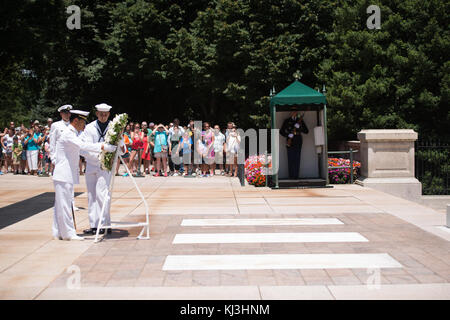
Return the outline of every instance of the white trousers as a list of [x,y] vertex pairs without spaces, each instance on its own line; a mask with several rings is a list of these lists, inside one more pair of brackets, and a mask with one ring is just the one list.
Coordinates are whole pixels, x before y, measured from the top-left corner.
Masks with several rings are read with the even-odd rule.
[[60,237],[66,239],[76,236],[76,231],[74,225],[72,214],[72,206],[73,184],[64,182],[54,181],[55,195],[54,215],[52,231],[54,237]]
[[38,158],[39,150],[27,150],[26,153],[29,170],[31,170],[36,171],[38,168]]
[[[111,173],[100,169],[94,170],[87,168],[86,171],[85,178],[87,187],[88,197],[88,212],[90,227],[93,228],[97,228],[100,218],[101,212],[108,190],[111,177]],[[110,221],[109,202],[105,203],[105,211],[103,216],[102,225],[110,225]]]

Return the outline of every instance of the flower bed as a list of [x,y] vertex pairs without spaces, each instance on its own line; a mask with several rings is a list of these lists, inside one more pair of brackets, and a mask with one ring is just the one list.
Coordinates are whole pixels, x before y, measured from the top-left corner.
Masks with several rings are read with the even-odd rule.
[[[328,158],[328,167],[332,167],[328,169],[329,179],[330,184],[344,184],[350,181],[350,159],[338,158]],[[358,170],[361,166],[361,163],[357,161],[353,161],[353,168],[354,180],[357,178]],[[341,166],[348,166],[349,168],[333,168],[334,167],[339,167]]]
[[[266,182],[266,155],[254,155],[246,159],[245,164],[245,174],[247,182],[251,185],[258,186],[265,186]],[[267,158],[268,163],[268,167],[267,169],[270,174],[271,166],[271,158],[270,154]]]

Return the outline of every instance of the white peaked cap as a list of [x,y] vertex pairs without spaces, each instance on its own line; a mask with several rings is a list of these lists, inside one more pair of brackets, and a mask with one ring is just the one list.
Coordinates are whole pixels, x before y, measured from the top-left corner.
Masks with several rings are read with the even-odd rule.
[[89,113],[88,111],[76,110],[71,110],[70,112],[71,114],[75,114],[79,116],[81,118],[85,120],[87,120],[87,115],[88,117]]
[[60,112],[64,110],[71,110],[73,109],[72,105],[64,105],[58,108],[58,112]]
[[102,103],[97,105],[94,107],[98,110],[97,111],[105,112],[109,112],[112,107],[104,103]]

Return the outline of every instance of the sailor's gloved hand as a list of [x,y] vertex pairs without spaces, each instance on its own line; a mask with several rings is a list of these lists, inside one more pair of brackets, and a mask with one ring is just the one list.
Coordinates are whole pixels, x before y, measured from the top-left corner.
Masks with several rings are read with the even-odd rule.
[[115,152],[115,151],[117,148],[118,147],[110,144],[105,143],[104,145],[103,143],[103,150],[107,152]]
[[293,138],[294,137],[294,133],[293,135],[292,133],[288,135],[289,138]]
[[299,123],[295,123],[295,128],[299,128],[300,127]]

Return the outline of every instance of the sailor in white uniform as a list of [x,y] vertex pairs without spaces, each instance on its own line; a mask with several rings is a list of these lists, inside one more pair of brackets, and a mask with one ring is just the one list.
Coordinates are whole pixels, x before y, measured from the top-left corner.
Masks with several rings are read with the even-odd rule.
[[84,238],[77,236],[72,215],[72,205],[73,185],[79,183],[79,162],[80,150],[92,152],[97,154],[104,150],[110,152],[114,152],[117,146],[101,143],[86,143],[79,138],[79,133],[84,129],[87,117],[89,112],[78,110],[71,110],[70,123],[67,128],[63,131],[57,142],[56,149],[56,161],[53,179],[55,190],[55,204],[54,208],[53,233],[54,238],[68,240],[84,240]]
[[[83,230],[85,234],[94,234],[96,233],[104,200],[107,193],[111,178],[111,172],[107,171],[101,169],[100,162],[97,154],[89,153],[81,153],[87,161],[85,178],[88,192],[88,212],[90,227],[90,229]],[[93,143],[103,142],[109,127],[110,122],[108,119],[110,114],[110,110],[112,107],[104,103],[95,106],[97,111],[96,112],[97,120],[94,121],[88,124],[80,137],[84,142]],[[105,203],[105,211],[103,216],[102,225],[110,225],[111,221],[110,220],[109,203]],[[107,228],[107,233],[110,234],[112,230]],[[104,230],[100,230],[100,233],[104,233]]]
[[56,144],[62,133],[66,129],[70,123],[70,111],[74,108],[70,105],[64,105],[58,108],[58,113],[59,111],[62,120],[55,122],[51,125],[49,137],[50,145],[49,150],[50,148],[50,156],[53,166],[56,162],[55,152],[56,154]]
[[[56,145],[58,140],[62,134],[63,131],[68,127],[70,118],[70,112],[73,108],[72,105],[64,105],[58,108],[59,114],[60,112],[61,120],[56,122],[51,125],[49,137],[50,147],[49,146],[50,152],[50,158],[54,169],[56,161]],[[74,196],[73,194],[72,198],[73,208],[75,212],[79,210],[75,205]]]

